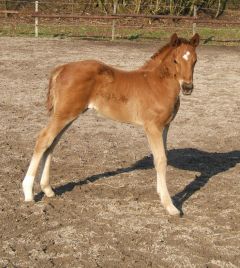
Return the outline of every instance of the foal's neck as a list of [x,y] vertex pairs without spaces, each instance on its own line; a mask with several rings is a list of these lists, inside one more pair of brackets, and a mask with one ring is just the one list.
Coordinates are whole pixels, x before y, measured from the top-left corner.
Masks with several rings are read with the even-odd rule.
[[174,64],[173,59],[173,55],[175,47],[174,47],[169,44],[167,44],[154,54],[149,61],[148,61],[138,70],[143,71],[148,71],[154,73],[155,76],[162,80],[163,79],[169,79],[173,82],[170,82],[177,85],[175,86],[179,89],[180,87],[178,88],[179,83],[176,79],[176,67]]
[[161,61],[157,62],[159,63],[154,65],[156,66],[152,68],[152,71],[161,79],[167,79],[176,80],[176,67],[174,63],[173,56],[174,50],[173,48],[169,48],[164,57],[162,57]]

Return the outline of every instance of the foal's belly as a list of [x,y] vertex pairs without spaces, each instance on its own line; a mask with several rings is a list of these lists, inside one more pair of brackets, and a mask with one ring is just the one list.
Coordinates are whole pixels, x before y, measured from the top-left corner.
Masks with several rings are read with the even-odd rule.
[[131,123],[141,125],[143,124],[139,114],[138,109],[135,104],[127,102],[121,102],[111,101],[105,102],[98,100],[99,101],[92,102],[87,106],[89,107],[87,108],[96,110],[98,113],[104,116],[113,120],[125,123]]

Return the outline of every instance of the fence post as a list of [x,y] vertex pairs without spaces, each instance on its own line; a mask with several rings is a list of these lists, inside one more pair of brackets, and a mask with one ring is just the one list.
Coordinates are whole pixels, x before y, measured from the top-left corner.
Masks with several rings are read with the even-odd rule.
[[[74,11],[74,0],[72,2],[71,8],[72,6],[71,14],[73,17]],[[72,18],[72,23],[74,20],[74,18]]]
[[[4,9],[7,11],[8,10],[7,1],[5,1],[4,4]],[[5,15],[5,19],[9,18],[8,17],[8,13],[6,11]]]
[[[111,40],[114,41],[115,37],[115,29],[116,21],[117,20],[113,19],[112,24],[112,36]],[[114,3],[113,10],[113,14],[116,14],[117,12],[117,10],[118,0],[114,0],[114,1],[113,5]]]
[[[193,17],[196,18],[197,18],[197,7],[198,6],[194,5],[193,13]],[[192,26],[193,36],[196,32],[196,26],[197,26],[195,21]]]
[[[35,17],[35,37],[38,37],[38,17]],[[37,12],[38,14],[38,1],[35,1],[35,16],[36,14]]]

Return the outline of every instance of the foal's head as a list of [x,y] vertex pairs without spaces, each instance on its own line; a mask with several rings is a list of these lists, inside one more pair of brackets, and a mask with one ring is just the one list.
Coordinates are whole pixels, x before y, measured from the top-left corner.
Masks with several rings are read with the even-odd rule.
[[193,87],[193,75],[194,67],[196,63],[197,59],[196,51],[195,50],[199,43],[200,38],[198,34],[195,34],[189,41],[185,39],[181,38],[178,37],[177,34],[173,34],[171,38],[170,45],[173,49],[171,55],[171,60],[175,69],[175,78],[178,80],[183,93],[183,94],[188,95],[192,93]]

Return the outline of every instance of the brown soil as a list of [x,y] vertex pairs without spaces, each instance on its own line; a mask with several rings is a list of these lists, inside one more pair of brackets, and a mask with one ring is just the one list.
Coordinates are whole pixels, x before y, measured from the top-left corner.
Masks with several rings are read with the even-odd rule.
[[200,47],[198,51],[199,59],[195,71],[195,89],[192,96],[182,96],[180,111],[172,125],[169,135],[169,164],[167,173],[169,189],[175,201],[185,214],[182,218],[168,216],[160,203],[156,190],[156,176],[146,138],[142,129],[131,125],[117,123],[101,117],[93,112],[87,112],[78,119],[64,136],[55,151],[51,172],[52,184],[57,195],[54,199],[43,197],[37,182],[35,188],[35,203],[24,203],[21,187],[21,183],[29,163],[38,131],[47,123],[47,113],[44,106],[49,73],[52,68],[62,63],[84,59],[94,58],[123,69],[133,69],[143,64],[158,48],[160,44],[118,43],[62,40],[15,38],[4,38],[0,37],[0,88],[1,92],[0,105],[1,128],[0,191],[1,206],[0,211],[0,267],[240,267],[240,179],[240,72],[240,47]]

